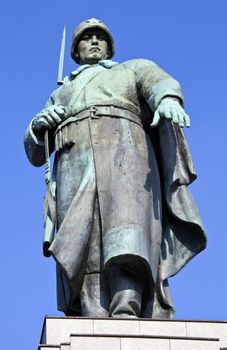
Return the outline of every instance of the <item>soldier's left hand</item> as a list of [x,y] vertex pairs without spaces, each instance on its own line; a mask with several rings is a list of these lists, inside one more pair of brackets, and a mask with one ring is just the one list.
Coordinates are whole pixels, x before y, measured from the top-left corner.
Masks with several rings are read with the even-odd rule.
[[153,121],[150,126],[153,127],[157,126],[161,118],[164,118],[168,120],[172,120],[175,123],[179,124],[179,126],[183,128],[185,124],[186,127],[190,127],[190,119],[189,117],[176,99],[169,97],[165,97],[161,102],[159,106],[155,112],[154,115]]

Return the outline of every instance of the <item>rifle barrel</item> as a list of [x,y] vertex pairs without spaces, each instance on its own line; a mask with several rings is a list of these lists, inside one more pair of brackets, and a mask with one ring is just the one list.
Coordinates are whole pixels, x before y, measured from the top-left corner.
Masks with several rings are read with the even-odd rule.
[[66,26],[64,26],[64,28],[62,38],[60,53],[59,63],[58,72],[58,76],[57,83],[58,85],[62,85],[63,83],[63,72],[64,58],[65,50],[66,34]]

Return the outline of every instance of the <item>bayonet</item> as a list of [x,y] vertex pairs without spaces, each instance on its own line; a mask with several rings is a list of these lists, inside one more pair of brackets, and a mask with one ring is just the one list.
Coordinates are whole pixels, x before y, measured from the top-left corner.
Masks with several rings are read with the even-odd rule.
[[64,60],[65,50],[66,34],[66,27],[65,25],[63,32],[61,45],[60,54],[59,63],[58,72],[58,76],[57,83],[58,85],[62,85],[63,83],[63,72]]

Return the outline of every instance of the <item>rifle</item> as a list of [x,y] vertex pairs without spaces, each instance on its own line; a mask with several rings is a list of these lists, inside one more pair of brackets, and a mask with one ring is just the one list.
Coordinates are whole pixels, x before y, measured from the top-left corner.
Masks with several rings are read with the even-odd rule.
[[[54,235],[56,223],[56,207],[55,192],[56,190],[55,181],[51,180],[50,167],[49,140],[48,131],[46,129],[44,138],[45,142],[45,158],[46,162],[45,169],[45,174],[46,192],[44,202],[44,226],[43,249],[43,255],[50,258],[51,254],[48,250],[54,239]],[[66,27],[64,27],[62,38],[59,63],[57,84],[62,86],[63,82],[62,78],[63,76],[63,71],[64,57],[65,47],[66,31]]]

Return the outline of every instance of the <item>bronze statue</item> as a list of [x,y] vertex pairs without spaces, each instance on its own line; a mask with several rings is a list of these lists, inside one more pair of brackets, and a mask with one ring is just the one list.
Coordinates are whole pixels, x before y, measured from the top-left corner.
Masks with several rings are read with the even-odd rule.
[[174,275],[205,247],[206,239],[196,206],[187,187],[196,177],[188,147],[183,132],[184,125],[190,126],[189,118],[183,109],[183,97],[179,83],[151,61],[142,59],[130,60],[120,64],[111,60],[114,54],[114,43],[111,33],[104,23],[94,18],[80,24],[74,32],[71,53],[73,60],[80,65],[50,97],[44,108],[32,121],[25,135],[25,147],[28,158],[34,166],[42,166],[48,157],[47,149],[55,153],[55,157],[52,182],[48,189],[50,195],[46,200],[46,226],[52,230],[56,220],[57,233],[54,239],[50,236],[50,245],[45,246],[45,254],[54,256],[57,265],[58,309],[69,315],[78,315],[96,317],[123,317],[173,318],[174,310],[168,286],[168,278]]

